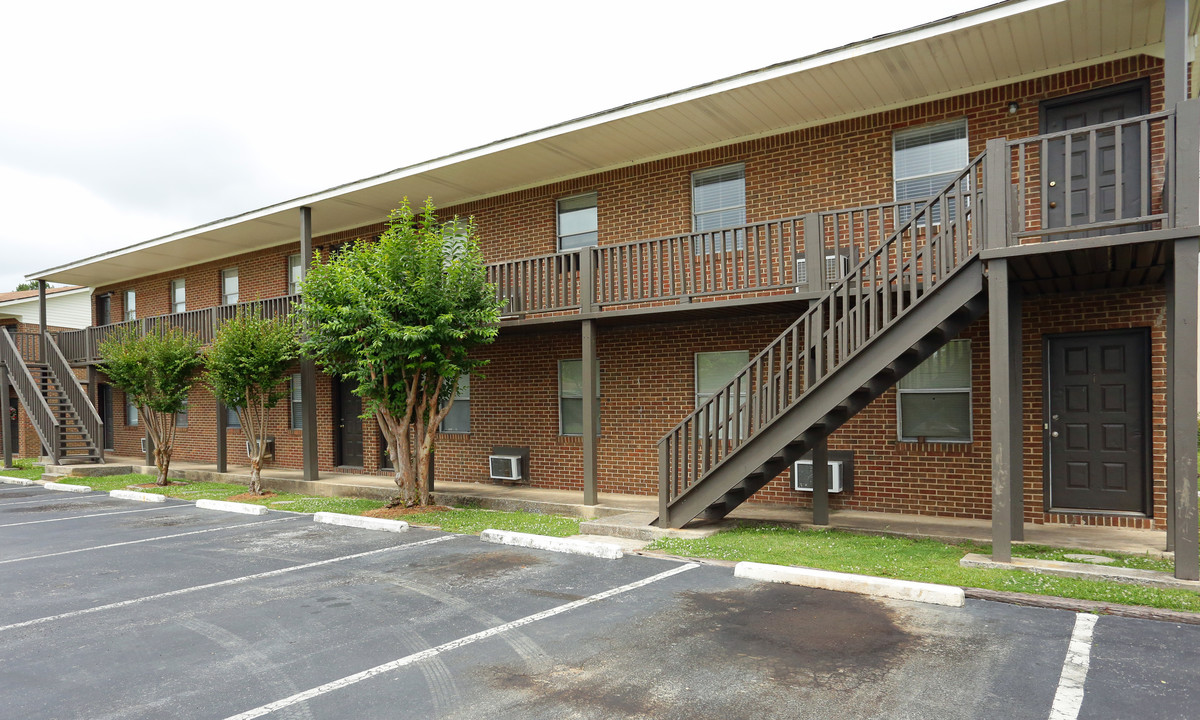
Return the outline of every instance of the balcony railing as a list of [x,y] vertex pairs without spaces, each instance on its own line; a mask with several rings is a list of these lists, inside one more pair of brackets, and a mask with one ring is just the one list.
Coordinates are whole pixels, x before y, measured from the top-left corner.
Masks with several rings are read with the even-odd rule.
[[[994,139],[987,142],[990,179],[987,189],[964,185],[962,198],[947,199],[944,209],[915,224],[909,223],[929,199],[823,211],[718,230],[627,242],[489,264],[486,276],[504,302],[504,319],[600,312],[684,302],[803,292],[817,297],[840,283],[859,263],[905,226],[916,243],[939,233],[974,201],[1006,208],[1006,213],[993,213],[996,225],[987,235],[988,249],[1004,248],[1028,242],[1173,227],[1176,191],[1172,190],[1176,152],[1182,158],[1200,124],[1200,106],[1190,102],[1186,122],[1168,111],[1018,140]],[[99,343],[121,327],[139,323],[147,330],[156,322],[194,332],[206,343],[238,306],[221,306],[57,334],[58,346],[71,362],[97,361]],[[240,304],[260,306],[268,315],[288,314],[299,296],[291,295]],[[1184,140],[1176,141],[1176,124],[1181,124]]]

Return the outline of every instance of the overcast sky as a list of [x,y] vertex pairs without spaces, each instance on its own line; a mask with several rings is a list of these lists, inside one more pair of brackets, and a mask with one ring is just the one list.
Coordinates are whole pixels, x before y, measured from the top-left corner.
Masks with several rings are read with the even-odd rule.
[[358,2],[162,2],[13,2],[6,5],[0,53],[0,291],[10,290],[29,273],[393,169],[620,105],[934,20],[991,3],[967,0],[819,2],[804,0],[539,2]]

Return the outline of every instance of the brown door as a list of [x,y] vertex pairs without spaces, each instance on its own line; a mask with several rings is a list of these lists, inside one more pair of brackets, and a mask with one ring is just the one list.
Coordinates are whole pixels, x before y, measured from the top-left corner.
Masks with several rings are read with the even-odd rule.
[[1045,509],[1114,511],[1150,514],[1149,492],[1148,331],[1140,330],[1050,336],[1046,342],[1047,377],[1046,440],[1048,476]]
[[354,386],[353,382],[338,381],[335,386],[337,397],[337,413],[336,444],[337,465],[351,467],[363,467],[363,436],[362,431],[363,423],[359,417],[362,412],[361,398],[353,393]]
[[104,449],[113,451],[114,443],[113,404],[112,387],[107,384],[98,384],[97,389],[99,400],[101,418],[104,424],[103,436]]
[[10,440],[10,448],[12,453],[19,453],[19,432],[18,409],[18,400],[15,396],[9,398],[8,416],[10,424],[8,437]]
[[96,296],[96,310],[97,318],[96,325],[101,326],[106,325],[111,323],[111,317],[110,302],[111,296],[107,294]]
[[[1141,177],[1140,160],[1141,133],[1137,127],[1124,127],[1120,139],[1121,177],[1117,172],[1117,133],[1113,130],[1096,133],[1095,168],[1091,168],[1090,145],[1087,133],[1072,136],[1069,154],[1065,138],[1049,141],[1047,148],[1047,227],[1059,228],[1139,216],[1148,180]],[[1045,102],[1042,106],[1043,133],[1054,133],[1138,116],[1148,112],[1148,87],[1141,81],[1108,89],[1080,94]],[[1093,235],[1122,230],[1098,229],[1073,236]],[[1118,184],[1121,190],[1120,209],[1117,200]],[[1144,229],[1139,225],[1124,229]],[[1095,202],[1094,216],[1090,205]],[[1057,239],[1063,236],[1052,236],[1047,239]]]

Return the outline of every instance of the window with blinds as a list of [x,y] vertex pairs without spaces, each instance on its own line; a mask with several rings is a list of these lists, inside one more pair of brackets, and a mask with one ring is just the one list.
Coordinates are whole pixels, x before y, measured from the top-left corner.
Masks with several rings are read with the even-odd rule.
[[[945,188],[969,162],[968,151],[967,123],[966,118],[952,122],[928,125],[896,132],[893,138],[893,164],[895,200],[899,202],[927,200]],[[900,221],[906,221],[911,214],[911,209],[902,208]],[[940,207],[933,207],[933,222],[940,222]]]
[[745,171],[743,163],[696,171],[692,175],[693,233],[712,233],[703,239],[703,247],[697,247],[697,252],[722,252],[744,246],[744,231],[735,228],[746,224],[745,192]]
[[898,433],[900,441],[968,442],[972,440],[971,389],[972,364],[970,339],[952,340],[902,379],[898,386]]
[[598,226],[597,193],[590,193],[561,199],[557,201],[557,219],[558,251],[563,252],[598,245]]

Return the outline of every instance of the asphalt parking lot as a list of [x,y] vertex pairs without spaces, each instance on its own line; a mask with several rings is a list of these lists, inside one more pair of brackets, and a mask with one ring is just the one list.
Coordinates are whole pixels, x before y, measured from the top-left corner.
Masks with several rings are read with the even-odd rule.
[[419,529],[400,534],[318,524],[306,515],[276,512],[257,517],[204,510],[182,500],[153,504],[0,484],[0,718],[694,718],[698,717],[1047,718],[1065,702],[1080,718],[1197,717],[1200,627],[1106,617],[1097,620],[1075,698],[1067,681],[1080,632],[1076,614],[973,600],[964,608],[945,608],[734,579],[731,568],[638,556],[607,560],[482,543],[479,538]]

